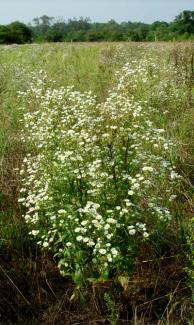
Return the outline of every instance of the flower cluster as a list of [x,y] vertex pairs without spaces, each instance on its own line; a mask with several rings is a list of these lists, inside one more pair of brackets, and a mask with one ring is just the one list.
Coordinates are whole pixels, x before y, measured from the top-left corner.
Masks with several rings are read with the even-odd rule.
[[[56,89],[53,83],[47,79],[46,74],[41,71],[39,76],[34,79],[29,90],[20,94],[25,104],[23,110],[24,122],[23,139],[30,148],[30,153],[23,159],[23,167],[20,172],[22,180],[21,196],[19,200],[25,208],[24,218],[29,225],[31,235],[35,236],[39,245],[52,251],[57,259],[61,274],[74,274],[79,269],[85,272],[89,276],[93,274],[107,274],[112,270],[120,270],[127,269],[127,261],[131,259],[131,251],[136,240],[144,241],[150,237],[154,232],[156,225],[168,222],[172,217],[170,210],[171,201],[175,198],[174,191],[179,176],[169,159],[173,145],[172,141],[167,137],[165,130],[158,127],[157,113],[159,80],[158,76],[159,68],[155,63],[145,59],[128,63],[117,74],[118,82],[114,89],[110,92],[105,102],[97,103],[96,97],[89,92],[81,93],[70,87]],[[163,93],[168,97],[168,89],[163,86]],[[170,70],[167,65],[166,72]]]

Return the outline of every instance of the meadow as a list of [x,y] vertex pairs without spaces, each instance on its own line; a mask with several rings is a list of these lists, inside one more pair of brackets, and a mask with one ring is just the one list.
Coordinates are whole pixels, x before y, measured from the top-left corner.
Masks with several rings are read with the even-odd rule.
[[0,324],[76,324],[191,325],[193,301],[193,244],[194,179],[193,175],[194,157],[194,113],[193,108],[194,80],[194,47],[192,42],[150,43],[42,44],[0,46],[0,259]]

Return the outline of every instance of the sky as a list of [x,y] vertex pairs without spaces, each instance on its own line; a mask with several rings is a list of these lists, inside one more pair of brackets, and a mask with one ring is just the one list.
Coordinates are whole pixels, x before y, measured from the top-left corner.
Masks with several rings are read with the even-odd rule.
[[183,10],[194,10],[194,0],[0,0],[0,24],[6,24],[18,20],[27,23],[31,22],[35,17],[39,17],[45,14],[54,17],[60,17],[66,20],[74,17],[78,18],[81,16],[86,17],[90,17],[93,22],[106,22],[112,18],[118,22],[127,21],[140,21],[150,23],[159,20],[170,22]]

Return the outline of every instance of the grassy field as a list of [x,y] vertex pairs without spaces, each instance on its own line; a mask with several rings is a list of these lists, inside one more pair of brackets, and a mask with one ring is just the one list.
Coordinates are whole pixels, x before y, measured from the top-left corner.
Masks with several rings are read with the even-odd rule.
[[[0,46],[0,262],[0,324],[75,324],[192,325],[192,287],[193,273],[192,226],[194,206],[194,108],[193,104],[194,84],[194,47],[192,42],[179,43],[57,44]],[[70,223],[66,224],[68,211]],[[34,211],[30,218],[28,211]],[[49,236],[54,230],[56,235]]]

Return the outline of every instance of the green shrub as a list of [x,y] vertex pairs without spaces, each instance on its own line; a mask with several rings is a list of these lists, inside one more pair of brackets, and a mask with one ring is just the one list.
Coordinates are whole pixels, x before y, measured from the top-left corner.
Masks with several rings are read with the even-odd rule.
[[[23,159],[23,167],[20,172],[23,184],[19,201],[23,204],[25,211],[24,217],[30,229],[30,235],[35,236],[40,246],[51,251],[54,255],[61,273],[65,275],[70,274],[78,286],[82,285],[88,281],[101,281],[130,272],[136,249],[160,231],[164,231],[173,218],[171,209],[180,177],[177,173],[173,164],[173,144],[163,129],[157,126],[166,113],[162,108],[167,100],[178,103],[181,98],[172,77],[174,72],[170,64],[159,66],[149,57],[127,63],[117,75],[118,82],[104,103],[97,103],[96,97],[89,92],[81,93],[70,87],[56,88],[43,71],[35,76],[30,88],[19,95],[24,98],[24,121],[23,139],[30,148],[30,153]],[[171,78],[160,79],[170,74]]]

